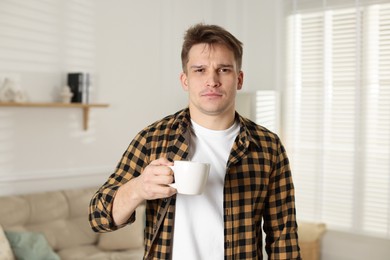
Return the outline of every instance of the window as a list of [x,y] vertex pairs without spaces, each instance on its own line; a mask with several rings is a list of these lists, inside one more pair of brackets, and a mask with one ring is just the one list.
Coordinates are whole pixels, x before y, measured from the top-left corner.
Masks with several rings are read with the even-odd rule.
[[70,1],[50,1],[32,0],[28,1],[15,0],[11,1],[1,1],[0,10],[0,72],[9,75],[10,71],[21,72],[44,73],[61,73],[64,71],[85,71],[90,72],[95,70],[96,57],[95,56],[95,33],[94,29],[95,23],[95,4],[93,0],[83,1],[72,0]]
[[260,90],[256,91],[255,112],[256,115],[255,122],[260,125],[276,133],[280,132],[279,131],[279,124],[278,119],[279,109],[279,96],[277,91],[273,90]]
[[298,10],[295,4],[295,11],[288,17],[287,44],[288,74],[284,126],[284,141],[290,158],[296,190],[297,218],[304,220],[324,221],[330,228],[390,238],[390,4],[385,2],[368,5],[358,5],[359,1],[354,1],[354,5],[334,8],[325,5],[319,9],[309,8]]
[[258,124],[268,129],[273,132],[278,133],[279,131],[279,120],[280,108],[279,93],[274,90],[259,90],[255,92],[238,92],[236,98],[236,110],[243,116],[254,121]]

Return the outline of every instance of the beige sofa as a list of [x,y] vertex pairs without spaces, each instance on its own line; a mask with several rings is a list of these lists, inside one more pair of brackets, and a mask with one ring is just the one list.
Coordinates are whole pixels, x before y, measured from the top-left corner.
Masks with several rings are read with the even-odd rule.
[[325,232],[326,232],[326,228],[325,224],[321,223],[306,222],[300,221],[302,222],[298,222],[298,229],[299,243],[301,251],[301,256],[303,260],[320,260],[321,258],[322,238]]
[[[97,188],[85,188],[79,189],[14,196],[0,197],[0,225],[5,231],[5,235],[16,234],[24,237],[31,232],[38,233],[43,233],[49,246],[63,260],[78,259],[87,260],[91,259],[111,260],[109,259],[121,260],[142,259],[143,255],[143,245],[144,209],[137,210],[137,219],[134,224],[114,232],[98,234],[92,231],[88,222],[88,208],[89,202]],[[55,257],[46,257],[52,259],[59,259]]]
[[[94,260],[98,259],[105,260],[122,260],[142,259],[143,253],[144,205],[137,212],[137,219],[135,223],[114,232],[98,234],[92,231],[88,222],[88,207],[90,199],[97,188],[85,188],[70,190],[32,194],[16,196],[0,197],[0,233],[2,225],[4,230],[23,232],[29,231],[43,233],[49,245],[62,260]],[[299,228],[298,232],[302,258],[304,260],[320,260],[321,239],[325,231],[325,225],[320,223],[299,222]],[[2,242],[0,236],[0,259],[15,259],[1,257],[1,251]]]

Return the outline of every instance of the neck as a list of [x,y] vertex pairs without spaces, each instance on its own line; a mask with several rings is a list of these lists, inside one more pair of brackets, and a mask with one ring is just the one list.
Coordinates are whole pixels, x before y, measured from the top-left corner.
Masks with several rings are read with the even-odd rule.
[[199,112],[195,110],[190,108],[190,113],[191,119],[201,126],[207,128],[211,130],[223,130],[227,129],[233,125],[234,124],[235,116],[235,112],[234,110],[230,112],[223,115],[207,115]]

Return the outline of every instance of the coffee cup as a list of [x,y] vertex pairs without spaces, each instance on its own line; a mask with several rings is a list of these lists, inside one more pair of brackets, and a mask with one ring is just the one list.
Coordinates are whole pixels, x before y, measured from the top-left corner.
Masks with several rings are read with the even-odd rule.
[[174,161],[174,165],[170,167],[174,173],[174,178],[175,182],[169,185],[176,189],[179,194],[194,195],[198,195],[203,192],[206,185],[210,169],[210,164],[206,163],[197,162],[189,161]]

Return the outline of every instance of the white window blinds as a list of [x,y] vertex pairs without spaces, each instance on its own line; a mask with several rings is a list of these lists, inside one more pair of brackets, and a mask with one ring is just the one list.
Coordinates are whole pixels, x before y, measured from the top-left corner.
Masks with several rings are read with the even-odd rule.
[[288,77],[284,126],[285,142],[291,162],[296,189],[297,211],[298,219],[321,221],[326,222],[330,228],[390,237],[390,3],[380,3],[360,6],[356,0],[354,6],[333,8],[325,5],[326,1],[321,1],[324,8],[296,11],[288,17]]
[[256,106],[255,111],[256,109],[256,115],[255,122],[260,125],[276,133],[280,132],[279,131],[279,121],[278,123],[279,115],[279,96],[277,91],[271,90],[260,90],[256,92],[256,103],[255,101]]

